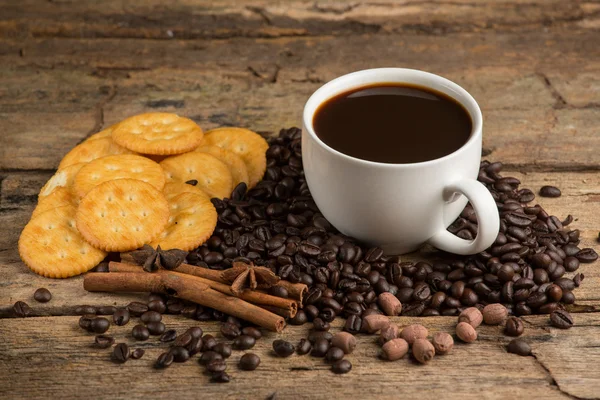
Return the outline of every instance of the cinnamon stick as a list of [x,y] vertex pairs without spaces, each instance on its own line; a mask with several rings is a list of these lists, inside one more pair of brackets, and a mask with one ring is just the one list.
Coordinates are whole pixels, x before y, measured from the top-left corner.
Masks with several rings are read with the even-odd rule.
[[[245,290],[238,297],[249,302],[257,305],[274,307],[282,311],[277,314],[280,315],[285,314],[284,316],[292,318],[296,315],[299,306],[295,300],[282,298],[257,291]],[[118,272],[141,273],[148,274],[142,267],[132,264],[113,262],[109,262],[109,272]],[[195,278],[204,283],[213,289],[230,296],[234,296],[229,285],[205,278],[195,276]],[[198,267],[189,266],[193,268],[200,268]],[[178,270],[179,273],[186,273]]]
[[[205,268],[182,263],[181,265],[174,269],[174,271],[196,276],[222,283],[227,284],[221,277],[221,273],[222,271]],[[282,280],[274,286],[283,286],[288,292],[289,298],[297,300],[301,307],[303,300],[303,296],[307,294],[308,290],[307,285],[299,283],[290,283],[292,282]],[[123,253],[121,255],[121,261],[127,263],[135,263],[132,257]]]
[[213,308],[222,312],[256,324],[269,330],[279,332],[286,326],[284,318],[253,304],[234,296],[229,296],[211,288],[204,281],[193,276],[171,271],[161,270],[154,273],[144,273],[146,274],[127,272],[101,273],[88,273],[84,278],[84,289],[93,292],[101,291],[112,292],[154,292],[172,295],[205,306]]

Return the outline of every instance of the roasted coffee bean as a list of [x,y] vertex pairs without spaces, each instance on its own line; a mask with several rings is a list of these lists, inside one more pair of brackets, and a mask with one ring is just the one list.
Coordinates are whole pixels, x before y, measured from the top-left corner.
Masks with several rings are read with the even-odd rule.
[[545,197],[550,197],[554,198],[559,197],[561,196],[561,192],[559,188],[553,186],[545,185],[544,187],[543,185],[539,192],[540,196]]
[[547,296],[545,293],[541,292],[536,292],[532,294],[531,294],[527,300],[527,305],[530,307],[535,309],[538,308],[547,302]]
[[317,318],[313,320],[313,329],[317,330],[318,331],[328,331],[330,328],[330,323],[319,318]]
[[333,334],[329,332],[325,331],[318,331],[313,330],[309,331],[308,339],[311,343],[315,343],[317,340],[321,339],[325,339],[329,341],[333,338]]
[[287,341],[278,339],[273,342],[272,346],[274,351],[277,356],[282,357],[288,357],[292,355],[294,353],[295,349],[294,345]]
[[341,360],[345,355],[344,351],[341,349],[337,347],[330,347],[325,356],[326,361],[333,363],[334,362]]
[[213,359],[207,363],[206,366],[206,370],[211,373],[218,373],[223,372],[225,371],[227,367],[226,362],[222,359]]
[[309,353],[312,349],[312,345],[309,340],[302,338],[304,339],[301,339],[296,347],[296,351],[298,355],[304,355]]
[[155,368],[159,369],[163,369],[168,367],[173,363],[174,359],[173,355],[169,352],[165,352],[160,355],[154,365]]
[[213,360],[217,359],[222,360],[224,360],[223,359],[222,355],[214,351],[205,351],[200,357],[198,361],[201,365],[206,365]]
[[574,324],[573,318],[571,316],[567,311],[563,310],[557,310],[552,312],[550,316],[550,320],[552,325],[553,326],[560,329],[567,329],[571,328]]
[[207,351],[211,350],[217,345],[217,341],[216,340],[212,335],[208,334],[207,334],[202,337],[203,344],[202,349],[202,351]]
[[110,322],[106,318],[102,317],[97,317],[93,319],[92,318],[89,328],[90,331],[96,333],[100,333],[98,334],[104,333],[108,330],[110,326]]
[[[289,320],[290,324],[295,325],[302,325],[308,321],[307,314],[302,310],[298,310],[297,314],[292,318]],[[317,308],[313,306],[317,313],[318,315],[318,310]]]
[[312,349],[310,353],[311,356],[316,357],[325,357],[326,354],[330,347],[330,343],[328,340],[324,339],[320,339],[313,343]]
[[193,339],[200,338],[202,337],[203,333],[203,332],[202,328],[198,327],[192,327],[188,329],[184,334],[190,334]]
[[174,341],[177,337],[177,333],[175,329],[171,329],[166,331],[161,335],[160,340],[162,342],[170,342]]
[[242,334],[254,337],[257,340],[261,338],[262,337],[262,333],[261,332],[258,328],[254,327],[244,327],[241,332],[242,332]]
[[148,311],[148,307],[146,304],[139,302],[130,302],[132,303],[128,304],[127,308],[131,315],[136,316],[140,316],[147,311]]
[[117,310],[117,308],[113,306],[102,306],[97,309],[97,314],[100,315],[114,315],[114,314]]
[[211,376],[211,382],[218,383],[226,383],[230,382],[230,377],[227,373],[223,372],[219,372],[217,373],[213,373]]
[[150,335],[150,333],[147,327],[143,325],[139,324],[141,325],[136,325],[132,330],[132,334],[133,338],[140,341],[144,341],[148,339]]
[[187,349],[181,346],[173,346],[169,351],[173,357],[173,361],[175,362],[182,363],[187,361],[190,357],[190,355]]
[[137,359],[141,359],[145,353],[145,350],[140,348],[137,348],[139,349],[135,349],[132,353],[131,351],[131,358],[137,360]]
[[584,263],[591,263],[597,260],[598,259],[598,255],[594,249],[589,248],[585,248],[581,250],[574,256],[581,262]]
[[516,354],[522,356],[527,356],[531,354],[531,348],[529,344],[522,339],[513,339],[508,345],[506,350],[510,353]]
[[259,356],[253,353],[245,353],[240,359],[238,364],[240,369],[248,371],[252,371],[256,369],[260,364],[260,360],[261,361]]
[[352,367],[352,364],[347,360],[343,359],[336,362],[332,365],[332,372],[333,372],[337,374],[345,374],[351,371]]
[[346,320],[343,330],[353,334],[355,334],[361,331],[362,325],[362,318],[356,315],[350,315]]
[[230,323],[225,323],[221,325],[220,331],[222,335],[228,339],[234,339],[239,336],[240,336],[241,332],[240,328]]
[[151,335],[162,335],[165,331],[165,327],[164,323],[160,322],[151,322],[146,325],[148,330]]
[[505,329],[505,333],[509,336],[520,336],[524,331],[524,325],[521,319],[520,319],[516,317],[509,317],[506,322]]
[[[92,315],[97,313],[97,308],[89,305],[81,305],[76,307],[74,311],[76,315]],[[27,304],[22,302],[17,302],[18,303],[20,303]]]
[[114,348],[112,354],[112,360],[118,363],[125,363],[130,357],[130,351],[129,346],[125,343],[118,343]]
[[79,325],[82,329],[90,331],[90,328],[92,320],[95,318],[95,315],[83,315],[85,316],[81,316],[78,323]]
[[36,301],[41,303],[45,303],[50,301],[52,299],[52,295],[50,291],[48,289],[44,288],[40,288],[35,291],[33,296]]
[[234,340],[232,344],[234,349],[239,350],[247,350],[255,346],[256,340],[254,337],[247,335],[241,335],[234,339]]
[[173,344],[173,346],[187,347],[192,341],[193,339],[192,335],[186,332],[184,334],[177,336]]
[[155,311],[147,311],[140,316],[141,321],[145,323],[154,322],[160,322],[162,319],[162,315],[159,313]]
[[218,344],[213,347],[213,351],[214,351],[220,354],[225,359],[230,357],[232,353],[232,348],[230,344],[226,343],[216,343]]
[[161,300],[153,300],[148,303],[148,308],[150,311],[154,311],[162,314],[166,312],[167,310],[166,304]]
[[97,335],[94,342],[95,346],[103,349],[111,347],[114,344],[115,340],[113,337],[106,335]]
[[285,287],[281,286],[274,286],[269,289],[269,293],[274,296],[284,298],[288,298],[289,294],[287,289]]
[[118,326],[123,326],[127,324],[129,322],[130,318],[130,313],[128,309],[124,308],[122,309],[117,309],[117,310],[113,315],[113,322]]
[[[29,316],[32,312],[32,310],[30,306],[26,303],[22,301],[18,301],[13,305],[12,310],[13,315],[19,318],[23,318]],[[94,312],[95,314],[95,309]]]

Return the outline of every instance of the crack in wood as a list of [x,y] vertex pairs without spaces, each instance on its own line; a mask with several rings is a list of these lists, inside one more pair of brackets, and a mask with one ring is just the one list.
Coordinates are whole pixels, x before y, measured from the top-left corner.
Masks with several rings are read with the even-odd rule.
[[561,388],[558,382],[552,374],[551,370],[539,359],[535,353],[532,353],[532,356],[536,362],[541,368],[545,373],[549,384],[557,390],[562,394],[572,399],[580,400],[587,399],[598,399],[597,397],[591,398],[584,398],[576,396],[572,394]]
[[553,85],[548,76],[544,73],[540,71],[536,71],[535,74],[541,79],[545,86],[549,91],[555,101],[553,108],[556,109],[560,109],[565,108],[568,104],[564,97],[560,93]]
[[[83,142],[90,136],[95,133],[100,131],[103,127],[105,122],[104,119],[104,107],[112,100],[116,97],[117,93],[117,85],[112,85],[107,88],[107,95],[96,105],[94,109],[95,115],[95,119],[93,127],[91,129],[79,143]],[[101,87],[100,90],[104,90]]]

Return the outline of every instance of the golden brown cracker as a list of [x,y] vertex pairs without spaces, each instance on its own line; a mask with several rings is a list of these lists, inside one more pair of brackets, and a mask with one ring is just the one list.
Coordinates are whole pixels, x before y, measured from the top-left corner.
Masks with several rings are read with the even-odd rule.
[[150,242],[162,232],[169,218],[169,206],[163,194],[150,184],[136,179],[118,179],[103,183],[91,189],[81,201],[76,214],[77,227],[85,239],[95,247],[108,251],[115,251],[119,252],[134,250]]
[[224,198],[230,196],[232,189],[233,181],[231,173],[227,165],[208,153],[191,152],[181,155],[170,157],[161,162],[160,165],[165,171],[167,182],[185,182],[191,180],[198,180],[197,187],[212,197]]
[[42,188],[38,196],[40,198],[50,195],[56,188],[65,187],[63,188],[71,189],[76,175],[79,171],[87,163],[77,163],[61,169],[56,172],[46,183]]
[[32,218],[34,218],[40,214],[49,210],[59,207],[68,205],[75,206],[77,205],[77,202],[71,191],[67,188],[63,187],[58,187],[52,192],[48,195],[43,197],[38,197],[38,203],[32,214]]
[[131,117],[121,122],[113,131],[112,137],[115,142],[133,151],[146,154],[161,155],[169,155],[185,153],[194,149],[201,143],[203,136],[203,131],[193,120],[170,113],[147,113]]
[[90,141],[99,139],[104,138],[110,138],[112,137],[112,133],[117,124],[115,124],[107,128],[88,137],[85,141]]
[[106,253],[91,246],[78,232],[75,221],[76,210],[74,206],[67,205],[49,210],[32,219],[24,228],[19,239],[18,247],[21,258],[28,267],[38,274],[52,278],[65,278],[81,274],[93,268],[106,257]]
[[199,188],[197,186],[185,183],[179,182],[169,182],[171,183],[166,183],[164,188],[163,193],[168,201],[177,196],[183,193],[194,193],[206,197],[210,200],[209,196]]
[[262,178],[266,170],[266,152],[268,148],[268,142],[258,134],[248,129],[231,127],[224,127],[211,130],[206,133],[203,144],[214,145],[233,152],[239,155],[244,161],[248,170],[249,177],[248,188],[254,187]]
[[216,146],[208,145],[201,145],[195,150],[196,152],[207,153],[212,155],[227,165],[232,175],[233,183],[233,189],[240,183],[244,182],[248,185],[249,181],[249,177],[246,165],[240,156],[233,152]]
[[160,191],[164,188],[165,180],[165,176],[163,171],[159,164],[147,158],[137,155],[127,154],[102,157],[92,161],[81,168],[74,181],[73,188],[75,195],[82,197],[94,187],[105,182],[118,179],[137,179],[150,184]]
[[115,143],[111,138],[107,137],[89,141],[85,141],[72,149],[61,161],[58,168],[59,170],[71,165],[82,162],[87,163],[98,158],[110,155],[123,154],[133,154],[133,152]]
[[169,201],[170,213],[169,221],[165,229],[150,245],[156,248],[159,244],[161,248],[166,250],[176,248],[188,251],[195,249],[206,241],[212,235],[217,223],[217,213],[215,208],[207,196],[194,193],[183,193],[174,197]]

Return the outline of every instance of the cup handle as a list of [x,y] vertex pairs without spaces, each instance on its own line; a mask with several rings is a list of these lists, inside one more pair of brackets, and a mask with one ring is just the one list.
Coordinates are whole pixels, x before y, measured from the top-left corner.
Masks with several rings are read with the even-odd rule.
[[462,179],[446,187],[443,194],[445,201],[450,200],[455,193],[461,193],[467,197],[476,212],[478,223],[478,228],[476,237],[472,240],[466,240],[458,237],[445,229],[442,230],[429,239],[428,243],[439,249],[452,253],[462,255],[475,254],[480,252],[491,246],[496,239],[498,234],[500,225],[498,209],[495,201],[491,194],[485,186],[476,180],[472,179]]

